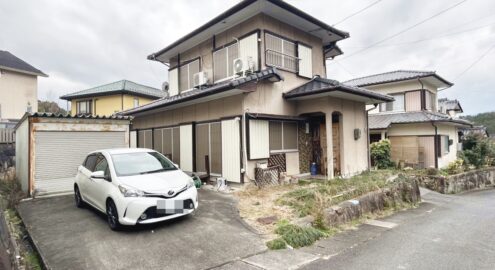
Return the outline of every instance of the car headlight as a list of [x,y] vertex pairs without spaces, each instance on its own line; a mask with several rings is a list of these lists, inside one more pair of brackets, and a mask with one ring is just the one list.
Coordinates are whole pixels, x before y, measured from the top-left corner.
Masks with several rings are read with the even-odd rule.
[[193,179],[191,177],[188,181],[186,188],[187,189],[192,188],[190,187],[195,187],[195,184]]
[[130,187],[128,186],[122,185],[118,185],[119,189],[124,196],[125,197],[142,197],[144,194],[144,192]]

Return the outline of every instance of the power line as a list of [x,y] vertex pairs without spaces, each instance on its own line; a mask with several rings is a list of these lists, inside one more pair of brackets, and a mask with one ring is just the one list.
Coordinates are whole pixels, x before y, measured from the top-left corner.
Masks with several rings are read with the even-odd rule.
[[[427,38],[411,41],[402,42],[398,43],[390,44],[383,44],[375,46],[375,48],[378,47],[388,47],[406,45],[414,44],[426,41],[434,40],[442,38],[461,34],[474,31],[491,26],[495,24],[495,22],[492,22],[492,23],[485,25],[467,29],[461,31],[455,32],[447,33],[443,35],[434,36],[434,37]],[[356,47],[353,48],[365,48],[365,46]]]
[[336,25],[341,23],[352,17],[353,17],[368,9],[382,1],[383,0],[378,0],[365,7],[345,17],[336,23],[331,26],[336,26]]
[[494,44],[485,52],[477,59],[470,65],[459,74],[454,80],[454,81],[458,79],[466,73],[478,63],[485,57],[487,56],[490,51],[494,48],[495,48],[495,44]]
[[444,13],[454,8],[467,1],[468,0],[463,0],[445,9],[444,9],[437,13],[423,20],[396,33],[378,41],[360,50],[341,59],[340,60],[348,59],[349,58],[365,51],[373,47],[386,41],[396,37],[420,25]]

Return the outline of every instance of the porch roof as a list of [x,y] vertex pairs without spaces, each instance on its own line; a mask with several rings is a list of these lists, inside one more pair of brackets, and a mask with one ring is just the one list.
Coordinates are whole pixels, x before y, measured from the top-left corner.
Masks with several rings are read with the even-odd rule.
[[282,95],[286,99],[305,99],[323,96],[333,96],[338,98],[363,101],[367,104],[374,104],[393,101],[393,97],[363,88],[343,84],[335,80],[326,79],[319,77],[315,77],[310,81],[287,92]]
[[175,107],[198,103],[231,95],[239,94],[243,90],[235,91],[239,87],[248,83],[261,81],[262,80],[278,81],[283,80],[282,75],[278,72],[276,68],[269,68],[241,78],[223,82],[202,88],[190,90],[174,96],[164,97],[139,107],[131,109],[118,113],[121,115],[133,115],[156,109],[162,109],[167,108],[171,109]]
[[455,119],[445,114],[432,112],[428,111],[420,111],[416,112],[409,112],[389,113],[369,114],[369,129],[385,129],[389,127],[393,124],[403,124],[440,122],[457,124],[464,126],[472,126],[472,123],[468,121],[460,119]]

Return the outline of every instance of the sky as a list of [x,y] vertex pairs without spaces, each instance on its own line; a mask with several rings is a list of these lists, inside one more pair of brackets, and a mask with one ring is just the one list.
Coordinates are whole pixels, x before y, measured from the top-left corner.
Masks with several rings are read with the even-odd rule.
[[[38,95],[40,99],[57,101],[65,108],[67,103],[58,99],[60,95],[124,79],[159,88],[167,78],[167,67],[160,63],[146,59],[147,55],[157,51],[197,28],[240,1],[236,0],[69,0],[0,0],[0,50],[7,50],[48,74],[48,78],[39,77]],[[466,115],[495,110],[495,28],[495,1],[489,0],[317,0],[286,0],[292,5],[331,25],[340,22],[335,27],[350,33],[351,37],[338,43],[345,54],[327,62],[327,77],[341,81],[397,69],[432,70],[456,85],[441,92],[440,96],[460,100]],[[400,34],[396,34],[417,24],[454,5],[456,6]],[[344,21],[339,21],[371,5],[371,7]]]

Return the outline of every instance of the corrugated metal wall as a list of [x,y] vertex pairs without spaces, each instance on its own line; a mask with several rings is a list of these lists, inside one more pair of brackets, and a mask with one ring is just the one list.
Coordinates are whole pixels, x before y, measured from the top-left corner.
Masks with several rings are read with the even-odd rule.
[[240,132],[239,121],[234,119],[232,120],[224,120],[221,122],[222,144],[222,176],[229,181],[241,183],[240,173],[241,167],[241,157],[240,153],[241,149],[240,136]]
[[64,192],[69,192],[73,190],[74,177],[76,176],[77,170],[82,163],[89,152],[101,149],[114,148],[128,148],[125,138],[125,132],[70,132],[66,131],[62,132],[44,132],[40,131],[35,133],[34,138],[34,153],[35,158],[34,171],[34,185],[35,191],[39,194],[46,194]]
[[258,159],[269,158],[270,155],[269,150],[269,125],[268,121],[264,120],[255,120],[251,119],[249,122],[249,159]]

